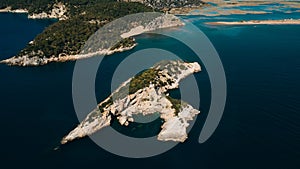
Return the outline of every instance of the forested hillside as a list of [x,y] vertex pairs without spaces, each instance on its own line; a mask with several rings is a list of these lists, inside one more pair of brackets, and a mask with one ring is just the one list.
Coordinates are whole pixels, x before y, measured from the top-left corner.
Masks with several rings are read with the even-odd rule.
[[[202,1],[192,0],[162,0],[158,1],[152,0],[0,0],[0,9],[6,8],[7,12],[17,9],[23,9],[29,12],[28,16],[33,19],[52,18],[56,18],[59,20],[48,27],[31,42],[21,51],[14,56],[9,56],[12,60],[5,60],[0,62],[1,63],[6,63],[10,65],[20,65],[24,66],[29,65],[40,65],[47,64],[49,59],[59,59],[65,56],[73,56],[79,54],[82,48],[90,36],[94,34],[99,28],[115,19],[131,14],[143,12],[164,11],[168,8],[177,7],[187,7],[202,4]],[[117,50],[123,47],[131,48],[135,43],[133,38],[123,39],[123,40],[110,48],[110,50]]]
[[91,5],[100,3],[105,2],[114,2],[117,0],[1,0],[0,3],[0,9],[3,8],[10,6],[13,9],[26,9],[30,12],[28,13],[39,13],[44,11],[48,11],[52,9],[53,4],[61,2],[67,5],[68,6],[74,6]]
[[113,0],[65,0],[61,1],[41,0],[5,0],[0,2],[2,7],[10,6],[15,9],[25,8],[34,13],[41,12],[45,10],[50,10],[52,5],[59,2],[63,2],[68,9],[67,14],[69,19],[59,21],[51,25],[35,38],[33,42],[27,45],[28,46],[17,55],[19,56],[38,57],[42,58],[57,57],[62,54],[65,55],[71,55],[78,54],[81,48],[89,37],[102,26],[116,18],[135,13],[153,11],[153,9],[142,4],[138,3],[117,2]]

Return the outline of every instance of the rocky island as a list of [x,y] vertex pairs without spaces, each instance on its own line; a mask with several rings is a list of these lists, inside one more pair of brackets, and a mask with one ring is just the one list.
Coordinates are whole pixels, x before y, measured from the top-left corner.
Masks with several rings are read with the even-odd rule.
[[81,138],[92,134],[105,127],[110,125],[112,119],[116,118],[120,124],[126,126],[135,121],[134,116],[138,114],[149,115],[156,113],[160,113],[160,118],[163,119],[164,123],[161,127],[162,128],[156,139],[163,141],[167,141],[184,142],[187,138],[187,134],[186,129],[189,125],[189,121],[193,119],[200,112],[187,103],[171,98],[168,94],[168,90],[179,88],[179,82],[186,77],[194,73],[201,71],[201,67],[197,62],[193,63],[187,63],[178,60],[172,61],[162,61],[156,64],[151,68],[126,81],[110,95],[107,99],[103,101],[91,112],[87,116],[81,123],[61,140],[61,144],[65,144],[75,139]]

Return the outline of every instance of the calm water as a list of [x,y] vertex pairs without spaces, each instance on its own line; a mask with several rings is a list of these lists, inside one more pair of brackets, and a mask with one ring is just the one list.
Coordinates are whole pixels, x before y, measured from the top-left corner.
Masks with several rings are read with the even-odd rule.
[[[180,168],[184,167],[201,169],[214,168],[299,168],[300,148],[300,77],[300,26],[245,26],[223,27],[205,26],[202,22],[212,18],[198,17],[185,17],[203,30],[210,39],[219,53],[226,73],[228,89],[228,95],[226,107],[221,123],[212,137],[205,144],[198,144],[197,140],[209,108],[210,94],[210,86],[205,68],[202,72],[196,75],[200,87],[201,97],[201,113],[186,143],[180,144],[170,151],[159,156],[146,159],[129,159],[113,155],[100,148],[88,138],[82,139],[62,147],[57,151],[53,150],[65,134],[78,124],[72,101],[72,77],[74,62],[52,64],[41,67],[22,68],[0,65],[0,89],[1,149],[2,157],[1,161],[3,168],[23,168],[29,166],[33,168],[101,168],[107,167],[114,168],[156,168],[161,167]],[[0,13],[0,59],[4,59],[15,54],[21,49],[48,25],[54,21],[40,20],[28,20],[25,15],[9,14]],[[127,55],[139,50],[151,47],[157,47],[169,50],[187,60],[193,60],[193,53],[185,49],[181,43],[165,37],[149,35],[142,35],[137,38],[139,45],[132,51],[106,57],[104,63],[100,69],[96,83],[96,92],[99,101],[105,98],[110,92],[110,79],[114,69]],[[242,17],[251,19],[257,17],[267,18],[271,15],[258,16],[248,15]],[[272,14],[276,18],[284,18],[286,14]],[[241,16],[231,16],[226,18],[218,18],[224,20],[237,18]],[[297,18],[298,14],[288,15]]]

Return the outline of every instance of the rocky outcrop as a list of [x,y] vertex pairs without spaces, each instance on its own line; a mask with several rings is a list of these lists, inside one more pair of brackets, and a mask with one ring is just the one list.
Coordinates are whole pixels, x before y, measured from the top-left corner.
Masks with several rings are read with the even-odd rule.
[[11,7],[7,7],[3,9],[0,9],[0,13],[4,12],[17,13],[28,13],[28,10],[26,9],[12,9]]
[[[187,103],[175,101],[168,96],[167,92],[168,90],[178,88],[180,80],[194,73],[201,71],[200,65],[197,62],[193,63],[187,63],[180,61],[162,61],[150,69],[150,72],[156,72],[150,76],[152,77],[146,76],[153,79],[146,87],[138,89],[134,92],[128,88],[136,85],[135,83],[138,78],[149,72],[145,72],[137,76],[126,81],[105,100],[99,104],[97,108],[87,115],[86,119],[81,122],[78,126],[62,139],[61,143],[64,144],[78,138],[81,138],[90,135],[107,126],[109,126],[112,118],[118,119],[119,123],[126,126],[135,121],[134,116],[139,114],[146,115],[150,115],[159,112],[160,114],[160,118],[164,120],[165,123],[163,124],[162,129],[158,136],[158,140],[165,141],[169,141],[184,142],[187,138],[187,134],[186,129],[189,125],[188,121],[192,120],[200,112]],[[181,107],[178,109],[174,108],[176,107]]]
[[[68,10],[66,6],[61,2],[60,2],[52,5],[52,7],[50,11],[44,11],[40,13],[32,13],[28,14],[28,18],[31,19],[55,19],[64,20],[68,19],[67,14]],[[3,9],[0,9],[0,12],[20,13],[28,13],[30,12],[26,9],[12,9],[10,6]]]
[[187,134],[186,129],[189,125],[188,121],[191,121],[196,115],[200,113],[200,112],[189,105],[185,105],[182,109],[178,114],[177,116],[172,116],[169,118],[165,119],[164,118],[165,122],[162,127],[162,129],[158,136],[158,140],[165,141],[170,141],[183,142],[188,138]]
[[67,15],[67,10],[66,6],[62,3],[57,3],[53,5],[51,10],[46,12],[47,11],[45,11],[41,13],[34,13],[29,15],[28,18],[33,19],[53,19],[66,20],[68,18]]

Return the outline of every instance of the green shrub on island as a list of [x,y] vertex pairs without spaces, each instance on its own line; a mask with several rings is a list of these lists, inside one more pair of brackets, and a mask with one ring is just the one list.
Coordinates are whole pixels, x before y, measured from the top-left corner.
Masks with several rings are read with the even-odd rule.
[[162,83],[159,78],[160,77],[159,72],[161,71],[153,68],[152,68],[141,72],[132,78],[130,82],[126,85],[122,87],[121,87],[119,91],[113,94],[112,98],[115,100],[121,99],[127,96],[129,91],[129,94],[133,94],[137,92],[139,90],[150,86],[150,84],[156,85],[154,86],[156,87],[160,87],[165,84],[166,86],[166,83]]
[[182,104],[181,100],[175,99],[169,96],[167,96],[167,98],[172,104],[172,108],[175,109],[175,115],[177,116],[180,111],[182,110]]
[[159,80],[159,74],[158,76],[159,70],[155,69],[149,69],[135,76],[130,82],[129,90],[129,94],[132,94],[136,92],[140,89],[147,87],[149,87],[151,83],[155,85]]
[[110,50],[113,50],[123,48],[131,47],[135,45],[136,44],[134,39],[133,37],[129,37],[129,38],[122,39],[122,40],[113,46]]

